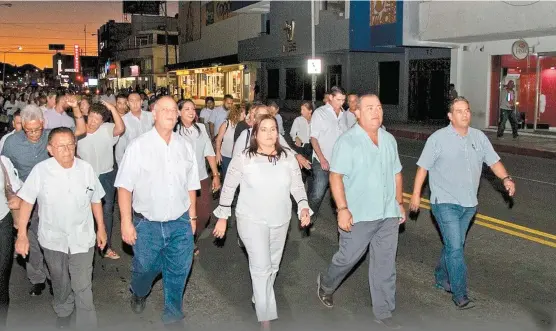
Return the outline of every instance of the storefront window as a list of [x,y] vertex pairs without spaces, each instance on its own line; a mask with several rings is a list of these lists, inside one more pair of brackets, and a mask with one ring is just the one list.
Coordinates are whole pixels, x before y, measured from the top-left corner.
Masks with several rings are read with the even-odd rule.
[[194,99],[203,99],[208,96],[211,96],[218,99],[222,99],[226,94],[230,94],[237,100],[243,100],[243,70],[233,70],[236,69],[244,69],[239,65],[228,66],[205,68],[191,69],[175,72],[179,78],[179,83],[186,97]]

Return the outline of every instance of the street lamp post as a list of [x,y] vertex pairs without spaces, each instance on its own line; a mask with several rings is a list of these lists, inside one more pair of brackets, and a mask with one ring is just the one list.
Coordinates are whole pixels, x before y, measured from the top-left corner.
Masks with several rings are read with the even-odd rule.
[[[315,0],[311,0],[311,48],[312,58],[314,61],[315,57]],[[312,104],[314,108],[316,105],[316,81],[317,79],[316,74],[313,73],[311,76],[311,86]]]
[[9,50],[3,52],[4,54],[3,62],[2,79],[2,83],[4,87],[5,85],[5,79],[6,61],[6,54],[16,50],[20,50],[24,49],[20,46],[17,46],[19,47]]

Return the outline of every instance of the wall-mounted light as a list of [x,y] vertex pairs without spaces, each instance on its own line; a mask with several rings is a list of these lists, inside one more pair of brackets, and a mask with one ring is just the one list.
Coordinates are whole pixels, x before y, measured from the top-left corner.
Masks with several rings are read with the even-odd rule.
[[556,68],[556,67],[550,67],[551,70],[555,70]]

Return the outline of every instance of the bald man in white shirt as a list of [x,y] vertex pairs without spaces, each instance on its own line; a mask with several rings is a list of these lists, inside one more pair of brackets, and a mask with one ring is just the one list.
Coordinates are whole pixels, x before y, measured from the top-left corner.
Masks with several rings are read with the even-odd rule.
[[193,257],[194,239],[197,218],[196,209],[196,191],[201,189],[197,163],[193,148],[187,139],[172,131],[178,119],[178,108],[176,102],[170,97],[163,97],[155,103],[153,108],[154,128],[134,140],[127,148],[117,174],[115,185],[118,189],[118,199],[121,215],[122,240],[133,247],[134,254],[132,262],[131,289],[131,309],[138,314],[144,311],[147,295],[151,290],[154,279],[162,272],[164,292],[164,311],[162,317],[163,323],[170,327],[182,327],[184,315],[182,309],[185,283],[190,271]]

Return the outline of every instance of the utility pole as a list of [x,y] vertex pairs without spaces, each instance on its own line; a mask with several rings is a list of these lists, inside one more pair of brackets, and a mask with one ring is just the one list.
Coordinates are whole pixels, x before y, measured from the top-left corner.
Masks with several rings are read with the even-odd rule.
[[169,77],[168,70],[169,58],[168,31],[168,24],[167,5],[167,1],[163,1],[164,7],[164,21],[165,41],[165,60],[166,65],[165,66],[166,78],[167,92],[169,96],[170,94],[170,90]]
[[85,36],[84,43],[84,54],[86,57],[87,53],[87,28],[85,23],[84,28],[84,38]]
[[[311,45],[312,59],[315,59],[315,0],[311,0]],[[316,81],[317,79],[316,74],[313,73],[311,79],[312,77],[311,83],[312,99],[312,103],[314,110],[316,106]]]

